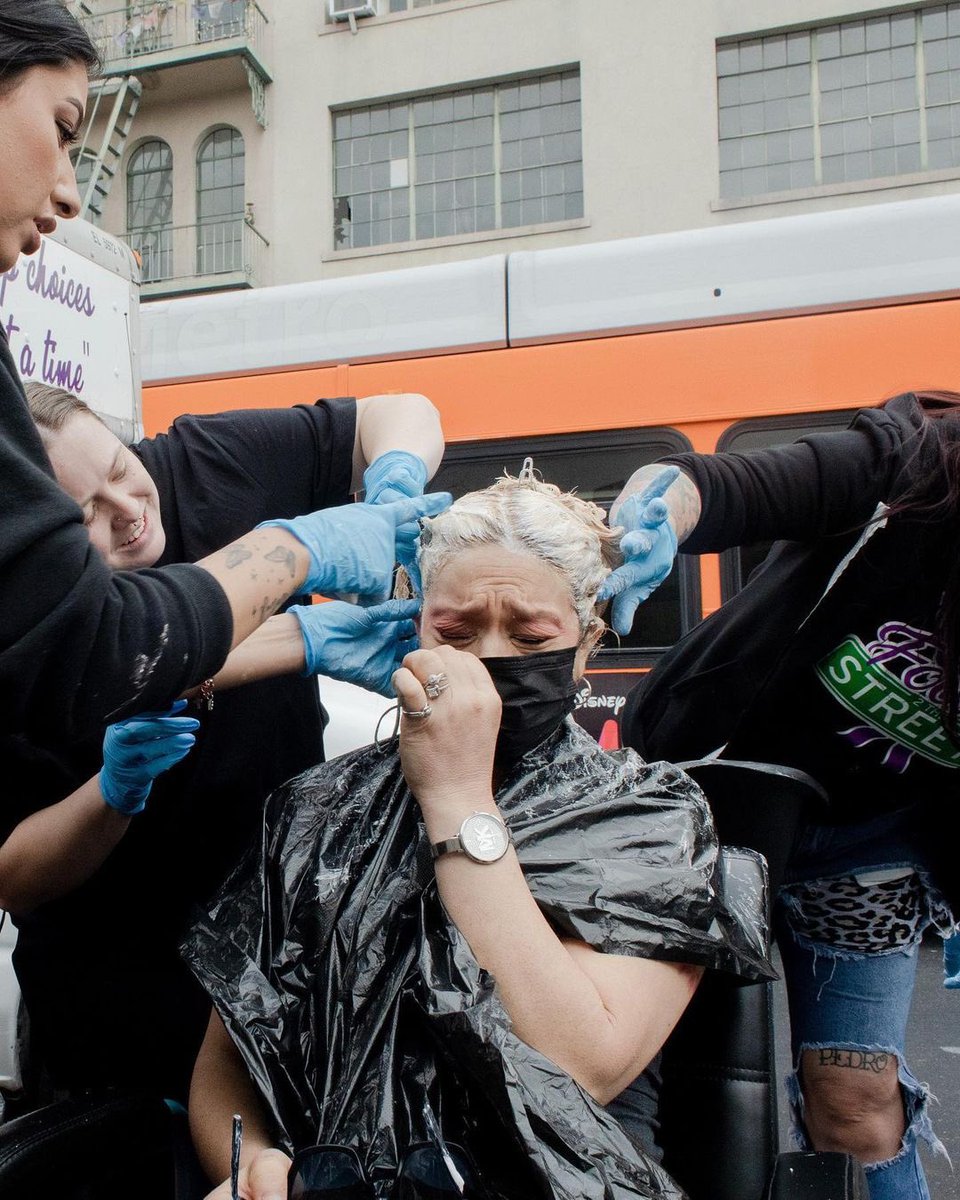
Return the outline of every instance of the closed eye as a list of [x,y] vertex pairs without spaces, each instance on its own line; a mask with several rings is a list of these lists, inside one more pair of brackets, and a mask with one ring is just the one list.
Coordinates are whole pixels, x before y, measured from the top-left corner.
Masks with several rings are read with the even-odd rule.
[[471,639],[473,635],[473,631],[462,627],[443,627],[435,625],[433,630],[436,637],[442,641],[451,644],[462,643]]

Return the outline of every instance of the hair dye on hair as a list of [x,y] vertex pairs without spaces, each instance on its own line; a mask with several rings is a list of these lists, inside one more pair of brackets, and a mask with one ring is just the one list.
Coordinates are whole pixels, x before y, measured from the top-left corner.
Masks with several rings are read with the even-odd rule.
[[570,590],[582,633],[596,620],[595,608],[597,592],[608,573],[622,561],[619,549],[620,531],[607,527],[601,507],[538,479],[526,465],[518,479],[505,474],[488,488],[461,496],[448,511],[425,522],[420,541],[419,564],[425,593],[450,557],[465,550],[492,545],[538,557],[559,571]]

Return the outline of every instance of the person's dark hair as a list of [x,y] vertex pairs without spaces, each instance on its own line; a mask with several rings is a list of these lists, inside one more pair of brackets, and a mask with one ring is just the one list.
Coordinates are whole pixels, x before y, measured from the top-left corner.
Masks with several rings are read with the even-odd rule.
[[41,431],[59,432],[69,418],[76,414],[86,414],[99,421],[99,417],[83,399],[64,389],[34,382],[27,382],[24,387],[31,415],[35,423]]
[[[940,522],[960,533],[960,393],[942,390],[914,392],[927,420],[937,429],[943,472],[943,485],[931,494],[930,485],[923,481],[893,504],[892,511]],[[960,617],[960,556],[951,550],[948,559],[946,584],[939,606],[933,633],[939,644],[944,688],[941,712],[944,727],[955,744],[960,745]]]
[[63,67],[73,63],[83,64],[92,76],[100,69],[101,62],[97,49],[82,25],[59,0],[0,0],[0,94],[14,86],[26,71],[37,66]]

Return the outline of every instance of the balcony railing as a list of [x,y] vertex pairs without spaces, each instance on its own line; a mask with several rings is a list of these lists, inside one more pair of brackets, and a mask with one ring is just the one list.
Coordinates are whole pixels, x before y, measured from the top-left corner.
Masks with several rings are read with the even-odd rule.
[[164,227],[130,231],[123,237],[140,258],[144,296],[182,292],[257,286],[263,279],[262,269],[264,252],[269,243],[249,219],[237,217],[178,227]]
[[263,50],[268,19],[255,0],[143,0],[107,10],[91,5],[93,13],[81,19],[102,56],[104,74],[140,72],[236,51],[246,53],[255,69],[269,82],[269,76],[263,62]]

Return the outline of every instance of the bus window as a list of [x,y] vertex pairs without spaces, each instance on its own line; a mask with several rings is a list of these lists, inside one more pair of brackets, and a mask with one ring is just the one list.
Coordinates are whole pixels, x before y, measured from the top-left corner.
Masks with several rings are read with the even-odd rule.
[[[669,427],[581,433],[518,439],[502,439],[449,445],[440,468],[431,485],[432,490],[449,490],[456,496],[484,487],[505,470],[516,476],[528,454],[543,477],[563,490],[572,490],[607,509],[634,470],[663,456],[691,449],[688,440]],[[681,555],[677,569],[640,609],[632,633],[618,641],[611,633],[593,661],[598,667],[646,666],[700,618],[698,559]]]
[[[837,410],[824,412],[745,420],[730,426],[718,440],[718,452],[740,452],[789,444],[808,434],[846,428],[859,410]],[[772,542],[761,542],[724,551],[720,556],[721,592],[722,600],[726,601],[738,592],[769,552]]]

